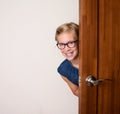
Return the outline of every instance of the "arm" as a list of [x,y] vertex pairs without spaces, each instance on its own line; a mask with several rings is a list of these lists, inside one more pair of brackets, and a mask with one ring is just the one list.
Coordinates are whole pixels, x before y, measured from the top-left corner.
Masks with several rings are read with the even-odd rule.
[[74,84],[65,77],[63,76],[61,76],[63,80],[67,83],[70,88],[72,92],[75,96],[79,96],[79,86],[78,86]]

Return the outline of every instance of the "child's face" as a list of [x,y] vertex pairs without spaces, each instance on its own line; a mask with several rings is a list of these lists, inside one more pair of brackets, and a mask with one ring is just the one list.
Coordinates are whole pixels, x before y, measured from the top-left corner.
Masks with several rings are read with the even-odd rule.
[[75,60],[77,57],[78,59],[78,42],[75,40],[77,40],[74,36],[72,32],[70,33],[71,32],[67,32],[60,34],[57,38],[57,42],[61,44],[65,44],[69,42],[75,41],[77,42],[72,42],[75,44],[71,44],[75,46],[70,47],[67,45],[65,45],[65,48],[60,50],[64,57],[70,61]]

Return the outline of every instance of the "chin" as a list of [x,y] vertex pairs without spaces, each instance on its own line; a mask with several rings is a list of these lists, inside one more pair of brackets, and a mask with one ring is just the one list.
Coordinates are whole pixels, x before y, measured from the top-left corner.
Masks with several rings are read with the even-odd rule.
[[74,58],[65,58],[70,61],[74,60]]

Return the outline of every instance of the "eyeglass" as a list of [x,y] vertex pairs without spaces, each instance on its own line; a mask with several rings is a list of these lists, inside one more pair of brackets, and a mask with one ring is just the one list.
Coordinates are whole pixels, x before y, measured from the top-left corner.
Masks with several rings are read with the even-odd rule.
[[64,49],[66,45],[67,47],[71,48],[75,47],[75,43],[79,40],[74,40],[76,41],[70,41],[67,43],[58,43],[56,44],[58,48],[62,50],[63,49]]

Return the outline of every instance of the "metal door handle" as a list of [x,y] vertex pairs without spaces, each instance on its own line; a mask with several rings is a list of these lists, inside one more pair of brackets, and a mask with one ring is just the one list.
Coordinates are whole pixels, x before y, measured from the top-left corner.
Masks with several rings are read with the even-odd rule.
[[86,79],[86,84],[89,86],[96,86],[100,84],[105,80],[110,80],[108,79],[98,79],[97,81],[95,77],[90,75],[90,77],[89,75]]

